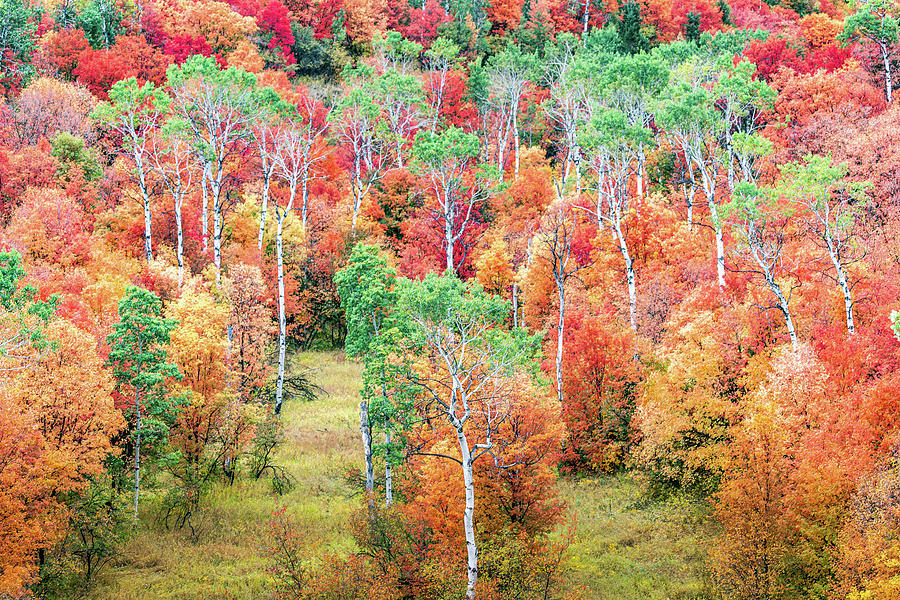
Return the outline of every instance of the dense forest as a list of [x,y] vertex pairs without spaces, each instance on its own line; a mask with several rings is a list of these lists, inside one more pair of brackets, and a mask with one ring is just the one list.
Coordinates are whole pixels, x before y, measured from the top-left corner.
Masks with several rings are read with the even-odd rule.
[[[505,600],[612,598],[887,600],[900,598],[900,153],[900,111],[892,103],[900,60],[900,5],[875,0],[332,0],[0,0],[0,598],[201,598]],[[670,566],[662,578],[635,562],[638,547]],[[628,567],[638,574],[617,589],[601,578]]]

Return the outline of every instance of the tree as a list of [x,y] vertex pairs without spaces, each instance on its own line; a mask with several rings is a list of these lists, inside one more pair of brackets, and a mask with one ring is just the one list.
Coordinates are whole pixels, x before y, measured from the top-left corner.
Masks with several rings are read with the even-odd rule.
[[677,71],[665,94],[656,116],[672,139],[687,169],[690,191],[688,195],[688,220],[693,223],[693,189],[703,189],[710,212],[711,226],[715,232],[717,278],[719,287],[725,289],[725,254],[723,230],[717,198],[718,179],[725,160],[720,143],[726,126],[720,114],[716,109],[710,93],[702,84],[706,76],[700,63],[694,60]]
[[17,370],[25,367],[40,356],[41,352],[47,348],[43,327],[50,319],[56,310],[58,298],[53,296],[47,300],[38,299],[38,290],[32,285],[23,285],[22,279],[27,274],[21,264],[21,255],[15,251],[0,252],[0,360],[3,370]]
[[168,111],[169,98],[150,81],[139,87],[136,78],[132,77],[118,82],[109,90],[110,102],[101,103],[93,113],[94,118],[106,123],[123,136],[124,148],[134,165],[139,190],[143,201],[144,215],[144,254],[148,262],[153,259],[152,244],[152,231],[151,184],[148,180],[149,160],[148,137],[152,129],[158,126],[161,117]]
[[621,48],[627,53],[633,55],[649,49],[649,41],[642,30],[642,21],[640,4],[633,2],[628,2],[620,5],[618,18],[614,21]]
[[231,313],[229,322],[231,373],[236,376],[240,399],[246,401],[257,398],[266,382],[271,371],[267,359],[267,345],[271,337],[271,311],[267,304],[267,290],[258,266],[236,265],[230,269],[228,291],[231,308]]
[[303,220],[304,229],[306,224],[305,216],[310,170],[315,163],[323,159],[325,155],[322,148],[322,137],[326,122],[324,118],[316,119],[314,115],[289,121],[276,135],[273,160],[276,175],[287,183],[289,188],[289,197],[285,206],[275,203],[276,231],[276,251],[278,292],[279,347],[275,405],[275,414],[280,413],[282,404],[286,350],[286,327],[283,240],[283,233],[285,221],[292,212],[295,206],[298,184],[302,186]]
[[[379,254],[377,247],[357,244],[352,252],[347,266],[335,274],[335,281],[347,321],[346,352],[351,356],[362,358],[365,364],[363,375],[363,429],[371,432],[373,422],[384,430],[385,486],[385,502],[389,507],[393,501],[392,482],[392,468],[401,458],[402,445],[392,435],[395,429],[404,427],[411,409],[411,401],[415,391],[403,382],[409,378],[408,358],[392,354],[402,324],[395,312],[399,296],[395,272]],[[372,492],[373,472],[371,457],[372,451],[370,445],[365,448],[367,460],[367,491]]]
[[783,316],[793,348],[797,349],[798,339],[790,308],[790,291],[786,296],[782,287],[784,271],[784,258],[782,253],[788,230],[788,216],[778,205],[777,198],[772,198],[769,190],[761,190],[752,184],[742,183],[737,186],[735,195],[731,202],[723,207],[724,218],[731,226],[736,235],[738,244],[735,253],[742,265],[739,270],[760,276],[776,299],[776,307]]
[[808,155],[804,160],[781,166],[782,182],[776,189],[785,195],[797,206],[799,215],[804,219],[809,233],[815,242],[826,250],[834,270],[833,278],[842,292],[848,336],[853,336],[855,332],[852,289],[856,283],[848,279],[847,267],[858,258],[859,251],[854,241],[854,230],[856,222],[866,205],[865,193],[870,184],[866,182],[857,183],[846,180],[847,168],[844,164],[833,165],[827,157]]
[[167,123],[151,137],[151,145],[148,151],[151,169],[172,199],[176,226],[176,256],[178,267],[178,286],[182,286],[184,279],[184,238],[182,216],[182,210],[185,198],[190,194],[197,177],[196,163],[194,159],[194,150],[191,145],[183,122],[174,120]]
[[538,62],[535,56],[524,53],[518,46],[511,44],[501,53],[496,55],[491,61],[488,68],[488,76],[490,83],[490,94],[489,101],[501,122],[493,124],[496,134],[497,167],[502,178],[506,166],[506,149],[512,142],[514,157],[514,178],[518,178],[519,170],[519,114],[520,104],[529,82],[533,79],[538,68]]
[[259,166],[262,188],[258,237],[258,249],[262,250],[271,184],[276,166],[275,158],[276,150],[275,143],[279,125],[283,115],[288,112],[288,106],[282,102],[271,88],[265,88],[261,93],[261,110],[258,118],[249,125],[249,131],[259,159]]
[[[477,163],[480,145],[477,137],[452,126],[439,133],[421,132],[417,135],[413,151],[417,167],[426,178],[435,204],[434,208],[426,209],[435,225],[443,231],[442,243],[445,254],[447,271],[455,274],[466,259],[472,242],[466,239],[477,216],[480,207],[494,192],[494,171]],[[462,255],[456,254],[457,245],[462,246]]]
[[181,378],[177,366],[167,361],[170,335],[177,325],[175,320],[163,318],[161,300],[153,293],[137,287],[129,287],[119,304],[120,321],[113,326],[113,332],[107,337],[111,347],[108,359],[117,380],[117,390],[124,398],[128,394],[133,395],[134,402],[127,414],[133,442],[134,472],[134,521],[138,517],[142,444],[154,449],[164,442],[177,415],[181,402],[169,394],[166,388],[168,380]]
[[[581,143],[587,150],[591,167],[597,174],[597,204],[586,210],[596,219],[599,229],[609,225],[623,258],[628,292],[630,323],[633,331],[637,331],[637,306],[634,258],[628,246],[628,230],[627,219],[629,208],[629,184],[634,164],[640,164],[644,151],[651,138],[650,131],[641,124],[630,125],[624,113],[615,109],[599,109],[584,132]],[[638,170],[635,174],[639,182],[643,176]]]
[[843,31],[837,38],[846,45],[852,42],[867,41],[878,46],[885,73],[885,93],[887,102],[892,103],[893,89],[892,74],[890,60],[893,45],[897,43],[900,32],[900,23],[894,14],[895,8],[889,0],[871,0],[863,5],[857,12],[847,17]]
[[376,101],[382,108],[395,150],[395,163],[397,168],[404,168],[403,154],[405,146],[409,143],[413,135],[435,116],[426,115],[426,99],[421,80],[417,77],[405,74],[393,68],[388,68],[374,81],[374,91],[376,95]]
[[35,47],[35,35],[42,13],[41,9],[26,0],[4,0],[0,16],[0,86],[6,94],[17,91],[27,84],[34,71],[31,62]]
[[556,368],[556,384],[558,400],[562,406],[564,399],[562,368],[566,309],[566,285],[571,278],[576,277],[578,272],[588,265],[580,262],[573,255],[573,242],[576,224],[573,211],[564,206],[557,205],[551,207],[541,224],[541,235],[538,244],[542,251],[537,254],[537,258],[549,267],[557,290],[558,302],[557,337]]
[[216,281],[220,282],[223,223],[226,199],[223,193],[229,160],[242,150],[242,143],[250,136],[249,127],[260,116],[255,92],[256,76],[234,67],[220,71],[215,59],[196,55],[179,65],[172,65],[167,72],[168,83],[171,88],[173,114],[183,120],[191,132],[196,152],[203,171],[202,188],[204,192],[202,234],[206,250],[207,216],[206,184],[209,184],[212,198],[214,263],[216,268]]
[[463,282],[451,275],[442,277],[427,275],[421,282],[405,281],[400,291],[399,310],[410,331],[398,349],[410,356],[419,356],[419,368],[410,375],[411,382],[420,390],[415,409],[423,418],[444,418],[455,436],[459,450],[458,457],[443,454],[445,458],[455,461],[461,468],[465,494],[463,521],[467,555],[467,598],[475,599],[478,576],[478,546],[475,533],[475,488],[474,465],[477,460],[496,451],[493,435],[509,417],[511,395],[516,391],[515,374],[524,368],[535,351],[538,339],[519,329],[512,332],[501,329],[508,316],[509,307],[503,299],[486,294],[477,284]]
[[346,68],[343,78],[347,87],[343,96],[337,106],[335,124],[338,139],[343,145],[351,161],[350,177],[353,196],[352,221],[352,231],[355,232],[359,215],[363,201],[370,189],[382,176],[387,167],[385,142],[378,126],[381,116],[381,110],[371,92],[363,83],[372,78],[372,70],[364,66],[360,66],[355,70]]
[[573,36],[557,40],[558,52],[548,60],[548,71],[551,83],[549,98],[544,107],[545,112],[561,131],[565,147],[565,155],[560,182],[557,188],[557,196],[561,198],[567,186],[573,166],[576,183],[576,194],[581,194],[581,165],[582,159],[579,134],[580,129],[588,119],[588,101],[590,97],[591,83],[589,60],[577,51],[575,46],[577,42]]

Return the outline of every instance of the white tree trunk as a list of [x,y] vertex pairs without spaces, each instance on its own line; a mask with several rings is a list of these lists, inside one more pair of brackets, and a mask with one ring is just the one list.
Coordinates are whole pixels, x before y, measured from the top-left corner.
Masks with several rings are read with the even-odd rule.
[[465,492],[465,506],[463,518],[464,531],[466,540],[467,558],[467,582],[466,599],[474,600],[476,596],[476,588],[478,573],[478,549],[475,535],[474,520],[475,498],[474,485],[473,462],[471,453],[465,433],[461,424],[457,428],[457,437],[461,452],[463,476]]
[[853,301],[850,287],[845,274],[844,270],[831,242],[828,241],[829,254],[837,273],[838,283],[843,295],[845,307],[845,317],[849,336],[853,336],[855,332],[855,327],[853,313]]
[[880,47],[882,55],[885,72],[886,82],[885,80],[887,102],[892,104],[892,92],[893,88],[892,83],[892,76],[890,63],[888,54],[888,50],[885,44],[881,43]]
[[203,253],[206,253],[208,249],[208,192],[207,188],[209,168],[209,163],[204,162],[203,167],[203,171],[201,179],[202,199],[201,229],[202,247]]
[[144,243],[145,257],[148,262],[152,260],[152,210],[148,187],[146,180],[146,174],[141,153],[135,148],[134,157],[139,181],[139,185],[142,197],[144,214]]
[[565,310],[565,298],[564,281],[560,276],[555,277],[558,293],[559,302],[558,321],[558,332],[556,362],[556,380],[558,399],[561,406],[563,403],[562,359],[563,358],[564,338]]
[[514,155],[514,180],[517,180],[519,175],[520,162],[519,139],[518,116],[518,100],[513,108],[513,133]]
[[787,327],[793,350],[797,350],[798,344],[798,339],[789,308],[788,302],[781,289],[780,285],[775,281],[773,277],[767,275],[766,278],[772,292],[778,299],[781,311],[785,319],[786,329]]
[[386,506],[390,507],[393,501],[392,486],[392,469],[390,457],[390,453],[391,435],[390,430],[386,425],[385,432],[385,443],[386,447],[385,456],[385,498]]
[[178,283],[180,289],[183,282],[184,267],[183,254],[183,232],[181,206],[181,199],[178,199],[175,204],[176,233],[177,237],[176,251],[178,267]]
[[364,450],[364,454],[366,470],[366,490],[369,503],[371,507],[374,502],[373,494],[374,482],[374,474],[372,456],[372,450],[371,427],[369,422],[368,409],[368,404],[364,401],[360,403],[360,429]]
[[630,323],[632,330],[636,332],[636,282],[633,257],[631,257],[626,244],[620,225],[616,229],[616,234],[618,238],[621,252],[625,263],[625,267],[628,289],[629,301]]
[[512,295],[513,317],[513,322],[514,328],[519,328],[518,307],[518,285],[515,280],[512,285]]
[[275,414],[280,413],[283,399],[283,388],[285,368],[286,342],[286,325],[283,256],[283,223],[287,213],[282,217],[278,217],[276,233],[276,257],[277,263],[278,297],[279,339],[278,368],[276,390]]
[[[141,438],[141,428],[142,424],[141,415],[140,389],[135,385],[135,401],[136,419],[135,424],[135,466],[134,489],[134,522],[136,525],[138,518],[140,479],[140,472],[141,458],[140,454]],[[138,338],[138,353],[142,354],[142,344],[140,338]],[[138,377],[141,371],[140,363],[136,365]]]
[[261,207],[259,228],[258,235],[258,248],[261,252],[263,242],[266,220],[271,178],[271,174],[264,174],[263,188],[262,190]]

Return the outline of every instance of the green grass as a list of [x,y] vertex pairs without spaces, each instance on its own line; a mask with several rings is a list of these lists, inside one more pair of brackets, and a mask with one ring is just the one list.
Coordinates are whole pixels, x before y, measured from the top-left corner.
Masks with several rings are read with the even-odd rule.
[[586,590],[585,598],[600,600],[682,600],[715,598],[705,577],[708,545],[712,533],[704,506],[696,501],[682,498],[658,502],[645,500],[640,484],[631,477],[624,475],[617,477],[585,478],[565,478],[559,481],[561,494],[577,522],[576,537],[569,549],[571,583]]
[[[301,360],[317,369],[313,378],[327,391],[318,402],[286,404],[284,415],[286,439],[274,462],[287,468],[297,480],[296,488],[281,497],[272,494],[270,482],[239,479],[233,485],[216,487],[207,499],[201,520],[196,523],[200,534],[196,544],[184,531],[168,531],[154,524],[149,507],[143,527],[124,548],[114,565],[108,566],[87,596],[94,600],[187,600],[221,598],[240,600],[261,600],[271,596],[262,549],[267,521],[278,505],[285,505],[311,545],[311,553],[322,550],[349,551],[354,547],[345,523],[360,504],[345,476],[349,470],[361,468],[358,410],[361,369],[338,353],[303,354]],[[702,576],[706,551],[703,540],[710,537],[701,506],[690,502],[643,503],[639,484],[626,476],[560,480],[560,490],[577,522],[577,536],[570,549],[569,581],[591,600],[646,600],[710,598]]]
[[346,483],[346,473],[359,465],[358,410],[361,369],[359,365],[346,361],[341,353],[317,353],[301,356],[301,361],[315,368],[314,379],[326,392],[318,401],[287,403],[284,410],[285,441],[278,451],[274,462],[288,469],[296,479],[296,485],[289,493],[279,496],[273,494],[269,480],[252,481],[241,477],[231,486],[222,485],[213,490],[204,504],[203,514],[194,522],[199,532],[199,542],[193,542],[186,531],[168,531],[155,524],[150,510],[145,511],[144,526],[123,549],[115,564],[107,567],[87,597],[98,600],[188,600],[218,598],[261,600],[271,595],[262,548],[267,523],[273,511],[284,504],[312,545],[325,550],[350,550],[353,543],[344,524],[358,506],[353,489]]

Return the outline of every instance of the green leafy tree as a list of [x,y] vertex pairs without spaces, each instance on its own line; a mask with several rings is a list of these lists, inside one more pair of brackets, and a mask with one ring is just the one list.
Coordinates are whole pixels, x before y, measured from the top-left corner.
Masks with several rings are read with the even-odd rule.
[[895,6],[888,0],[871,0],[863,5],[857,12],[846,18],[844,31],[837,37],[845,45],[855,42],[867,42],[875,44],[880,52],[885,73],[885,89],[887,102],[892,102],[893,89],[890,56],[900,34],[900,23],[895,15]]
[[699,43],[701,34],[701,15],[697,12],[693,10],[687,13],[687,19],[685,25],[685,39],[690,42],[695,43]]
[[94,151],[86,146],[83,138],[66,132],[61,132],[51,139],[51,155],[58,159],[60,164],[57,175],[66,181],[70,181],[73,175],[73,169],[79,169],[85,181],[97,181],[102,175],[102,169]]
[[790,200],[804,221],[807,233],[814,242],[827,253],[834,271],[824,273],[837,284],[843,296],[848,337],[855,334],[853,289],[858,280],[852,280],[848,272],[849,265],[860,259],[863,253],[855,238],[858,223],[868,207],[867,191],[871,186],[871,182],[852,182],[847,179],[848,167],[844,164],[832,164],[830,157],[808,155],[804,160],[780,166],[782,177],[777,190]]
[[48,344],[43,334],[43,327],[53,315],[57,306],[57,299],[55,295],[45,301],[39,300],[36,287],[29,285],[22,285],[22,279],[26,273],[21,264],[21,255],[15,251],[0,252],[0,363],[4,370],[23,368],[38,357]]
[[32,3],[28,0],[0,0],[0,86],[6,93],[13,92],[25,86],[34,73],[32,59],[36,45],[36,31],[42,12],[37,3]]
[[[415,387],[408,385],[409,375],[408,357],[396,351],[403,324],[395,312],[399,296],[395,271],[390,268],[375,246],[357,244],[352,252],[347,266],[334,275],[347,323],[346,352],[351,356],[363,359],[364,363],[361,420],[367,463],[367,489],[371,491],[373,484],[371,433],[373,424],[384,429],[384,442],[380,447],[385,459],[385,499],[388,506],[393,501],[392,484],[392,468],[402,460],[403,441],[402,433],[409,423]],[[393,436],[398,429],[401,437]]]
[[478,574],[478,544],[475,533],[475,462],[493,452],[498,427],[509,417],[511,395],[515,393],[515,373],[533,367],[533,358],[539,346],[540,334],[530,335],[522,329],[506,330],[504,325],[509,315],[509,305],[504,299],[487,293],[476,282],[464,282],[452,275],[440,276],[430,274],[420,281],[402,280],[400,286],[398,312],[409,332],[400,339],[399,351],[406,355],[423,357],[425,365],[410,373],[410,381],[419,391],[416,397],[416,415],[426,419],[445,419],[454,432],[459,448],[459,457],[444,456],[460,464],[465,494],[463,519],[467,556],[467,598],[475,599]]
[[179,65],[171,65],[167,71],[167,79],[171,92],[173,117],[183,120],[190,132],[196,152],[202,167],[201,187],[203,192],[201,236],[203,251],[207,251],[208,213],[207,186],[211,194],[213,215],[213,255],[217,285],[221,280],[222,236],[224,225],[226,175],[233,158],[246,148],[246,143],[251,136],[250,125],[260,118],[259,96],[256,92],[257,80],[255,75],[234,67],[220,69],[215,58],[195,55]]
[[122,136],[121,152],[127,155],[133,164],[136,181],[143,201],[144,219],[144,245],[145,257],[148,261],[152,260],[152,234],[151,227],[152,219],[149,175],[151,150],[148,146],[148,138],[152,130],[159,125],[162,117],[167,113],[170,103],[169,96],[150,82],[140,85],[135,77],[116,82],[109,90],[110,101],[100,103],[92,114],[94,119],[109,126]]
[[116,37],[123,31],[122,22],[123,16],[113,0],[91,0],[78,15],[76,21],[78,25],[84,32],[92,47],[97,48],[109,48],[115,43]]
[[496,190],[496,170],[482,165],[478,161],[481,145],[478,137],[455,127],[450,127],[438,134],[422,131],[417,135],[413,149],[416,169],[425,177],[434,202],[423,207],[442,229],[447,271],[455,274],[465,260],[470,246],[469,234],[480,207]]
[[113,332],[107,337],[111,348],[108,359],[118,383],[118,392],[124,396],[132,396],[134,401],[129,415],[134,452],[134,519],[137,521],[140,485],[141,451],[143,446],[152,451],[158,449],[166,440],[182,404],[182,399],[171,396],[166,388],[168,380],[181,378],[177,365],[168,361],[168,347],[171,333],[178,324],[175,319],[164,319],[161,300],[150,291],[136,287],[129,287],[118,308],[120,321],[113,326]]
[[642,30],[642,21],[640,5],[634,2],[629,2],[620,6],[619,11],[619,16],[615,23],[622,51],[629,54],[636,54],[640,52],[649,50],[650,43],[648,39],[644,34]]

